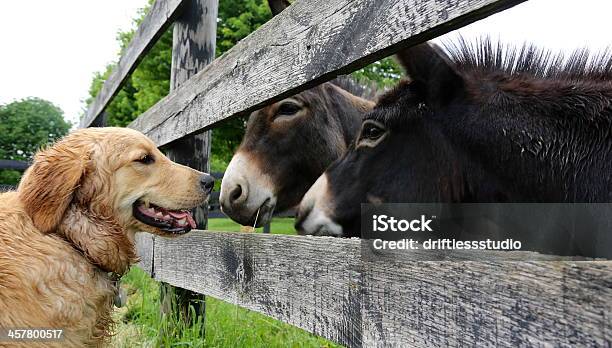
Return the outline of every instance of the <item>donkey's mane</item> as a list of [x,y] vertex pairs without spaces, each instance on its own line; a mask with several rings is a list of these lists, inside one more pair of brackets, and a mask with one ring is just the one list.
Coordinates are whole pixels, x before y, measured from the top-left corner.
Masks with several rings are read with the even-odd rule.
[[488,36],[469,42],[461,37],[455,42],[445,42],[442,47],[452,62],[461,71],[474,71],[488,73],[499,73],[511,76],[529,76],[542,79],[575,80],[587,80],[612,81],[612,52],[609,48],[594,54],[586,48],[578,49],[569,55],[554,52],[529,43],[518,46],[498,42],[494,44]]
[[367,83],[363,83],[349,76],[339,76],[329,82],[347,91],[352,94],[363,98],[369,100],[374,100],[376,96],[377,92],[377,85],[373,82]]
[[[612,116],[610,111],[612,94],[612,49],[606,49],[594,55],[587,49],[580,49],[567,56],[527,43],[519,47],[501,43],[493,44],[491,40],[485,37],[469,43],[462,38],[455,42],[443,44],[443,50],[450,64],[461,74],[474,75],[477,82],[483,76],[519,81],[534,80],[547,80],[561,83],[548,86],[552,88],[560,88],[564,93],[555,92],[534,94],[529,85],[522,87],[520,83],[506,84],[508,90],[519,90],[526,87],[526,93],[522,94],[521,104],[514,104],[515,109],[521,106],[531,110],[538,108],[542,111],[536,114],[553,115],[558,118],[566,118],[578,115],[580,120],[609,120]],[[379,97],[377,107],[395,106],[403,96],[410,95],[410,80],[402,80],[395,88]],[[376,113],[370,117],[386,122],[405,122],[412,117],[396,117],[396,113]],[[526,99],[524,95],[533,95],[534,98]],[[423,110],[421,104],[417,110]]]
[[[585,48],[576,50],[569,55],[553,52],[530,43],[519,46],[498,42],[494,44],[488,36],[468,42],[462,36],[456,41],[447,41],[442,45],[442,49],[449,59],[449,63],[455,67],[459,72],[501,76],[517,79],[534,79],[564,81],[570,84],[577,81],[592,82],[612,82],[612,49],[608,48],[598,53],[594,54]],[[405,86],[410,84],[410,79],[403,79],[394,88],[379,96],[377,106],[384,106],[392,105],[398,101],[407,90]],[[603,105],[597,101],[588,105],[597,109],[609,105],[608,100]]]

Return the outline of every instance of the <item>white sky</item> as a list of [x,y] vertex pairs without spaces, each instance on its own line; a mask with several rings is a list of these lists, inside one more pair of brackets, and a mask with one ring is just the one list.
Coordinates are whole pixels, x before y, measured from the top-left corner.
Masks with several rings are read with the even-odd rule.
[[[89,85],[94,72],[102,70],[106,64],[114,60],[119,48],[115,38],[119,29],[128,29],[138,9],[146,5],[146,0],[0,0],[0,104],[31,96],[47,99],[62,108],[70,121],[76,122],[84,106],[82,101],[87,97]],[[467,38],[488,35],[506,42],[522,43],[528,41],[556,50],[570,51],[576,48],[587,47],[597,50],[612,45],[612,27],[609,22],[612,11],[612,0],[530,0],[511,9],[495,15],[460,30],[461,34]]]
[[103,70],[108,63],[116,59],[119,46],[115,39],[118,30],[131,28],[131,19],[137,14],[137,10],[146,4],[147,0],[0,0],[0,104],[30,96],[35,96],[51,101],[63,110],[67,119],[73,122],[78,121],[94,72]]

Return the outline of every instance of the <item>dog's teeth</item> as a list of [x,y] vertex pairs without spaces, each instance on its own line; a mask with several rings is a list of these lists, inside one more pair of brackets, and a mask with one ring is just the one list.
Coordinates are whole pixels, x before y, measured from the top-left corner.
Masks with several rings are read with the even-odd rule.
[[176,222],[180,225],[185,225],[186,223],[186,219],[184,218],[179,220]]
[[154,212],[156,211],[152,208],[148,208],[147,211],[152,214],[156,213]]
[[149,202],[145,200],[144,202],[143,202],[146,208],[149,208]]
[[163,218],[164,216],[162,212],[157,212],[155,215],[156,217]]

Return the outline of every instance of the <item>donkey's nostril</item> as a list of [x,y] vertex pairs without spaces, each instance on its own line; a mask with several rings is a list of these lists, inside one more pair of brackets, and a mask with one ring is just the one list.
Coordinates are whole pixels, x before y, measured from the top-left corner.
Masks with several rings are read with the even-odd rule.
[[239,200],[242,195],[242,189],[241,185],[238,185],[231,191],[230,196],[230,203],[234,203],[238,200]]

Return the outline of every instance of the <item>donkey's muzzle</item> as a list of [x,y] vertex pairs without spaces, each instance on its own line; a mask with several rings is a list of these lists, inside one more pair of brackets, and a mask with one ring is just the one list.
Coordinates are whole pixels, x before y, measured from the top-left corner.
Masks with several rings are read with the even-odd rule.
[[245,154],[238,152],[231,161],[227,169],[221,185],[220,203],[222,211],[232,219],[242,225],[259,227],[264,225],[269,222],[273,214],[276,204],[276,197],[273,193],[273,186],[269,177],[261,172],[255,163],[249,160]]

